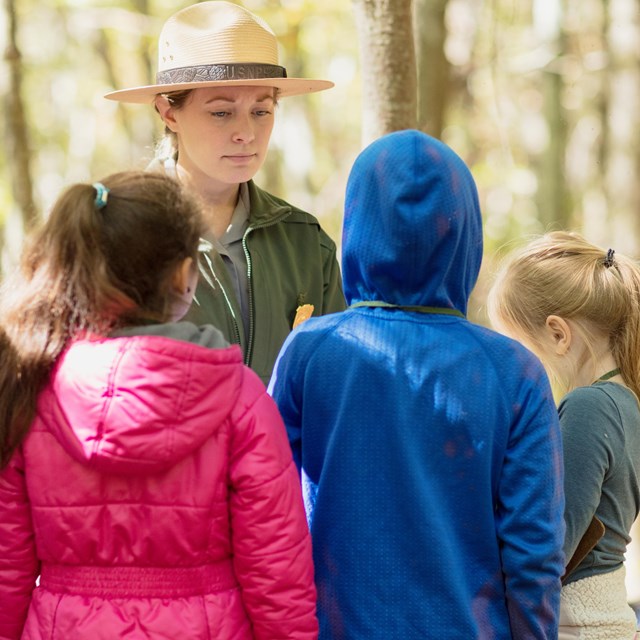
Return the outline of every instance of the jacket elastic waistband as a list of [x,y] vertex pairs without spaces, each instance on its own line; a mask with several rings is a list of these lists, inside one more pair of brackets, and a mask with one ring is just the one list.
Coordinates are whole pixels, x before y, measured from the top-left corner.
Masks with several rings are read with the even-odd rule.
[[61,565],[43,563],[41,571],[40,586],[50,591],[59,593],[101,597],[144,597],[171,598],[204,595],[234,588],[238,586],[230,559],[216,564],[185,568],[155,567],[117,567]]

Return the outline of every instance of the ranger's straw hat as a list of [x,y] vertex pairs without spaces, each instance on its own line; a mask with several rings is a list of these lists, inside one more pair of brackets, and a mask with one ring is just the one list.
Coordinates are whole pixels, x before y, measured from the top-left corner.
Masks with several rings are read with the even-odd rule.
[[221,0],[196,3],[176,13],[165,22],[159,37],[157,84],[110,92],[104,97],[117,101],[135,103],[149,103],[158,94],[188,89],[230,85],[274,87],[278,89],[278,97],[296,95],[324,90],[334,86],[330,81],[287,77],[285,68],[278,65],[278,44],[274,33],[263,20],[240,6]]

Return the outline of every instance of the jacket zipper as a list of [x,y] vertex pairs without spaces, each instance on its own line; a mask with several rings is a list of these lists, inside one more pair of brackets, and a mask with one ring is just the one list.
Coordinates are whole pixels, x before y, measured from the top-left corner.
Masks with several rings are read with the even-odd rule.
[[279,217],[270,221],[253,227],[249,226],[245,232],[242,240],[242,244],[247,263],[248,290],[249,316],[249,333],[245,358],[245,365],[250,366],[253,351],[254,333],[254,299],[252,277],[252,266],[251,257],[247,245],[247,239],[252,230],[270,227],[280,222],[290,215],[293,212],[290,210]]
[[[241,338],[238,323],[232,304],[222,283],[217,276],[214,269],[211,261],[207,253],[203,253],[203,257],[205,258],[209,270],[217,285],[223,293],[226,303],[233,321],[233,325],[237,342],[239,344],[241,344]],[[215,285],[211,280],[206,272],[203,273],[207,282],[212,289],[215,289]],[[245,365],[246,363],[246,357],[245,359]]]

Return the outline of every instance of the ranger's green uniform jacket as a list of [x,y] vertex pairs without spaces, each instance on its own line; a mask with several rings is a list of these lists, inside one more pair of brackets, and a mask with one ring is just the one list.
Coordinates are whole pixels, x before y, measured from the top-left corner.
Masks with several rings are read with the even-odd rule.
[[227,268],[216,250],[203,248],[199,255],[200,276],[193,304],[185,319],[199,325],[212,324],[221,331],[229,342],[240,344],[243,350],[245,363],[267,384],[281,346],[291,330],[298,307],[304,304],[314,305],[313,316],[342,311],[346,308],[335,244],[321,228],[315,217],[264,191],[249,180],[248,184],[250,203],[249,225],[243,237],[243,246],[247,262],[249,290],[249,334],[245,336],[240,307]]

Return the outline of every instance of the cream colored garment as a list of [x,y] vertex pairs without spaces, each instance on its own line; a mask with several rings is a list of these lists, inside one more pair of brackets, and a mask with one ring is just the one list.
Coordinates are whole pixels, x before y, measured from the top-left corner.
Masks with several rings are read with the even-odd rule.
[[627,603],[627,595],[625,585],[625,569],[623,567],[615,571],[578,580],[563,587],[561,591],[560,623],[558,640],[633,640],[636,636],[636,615]]

